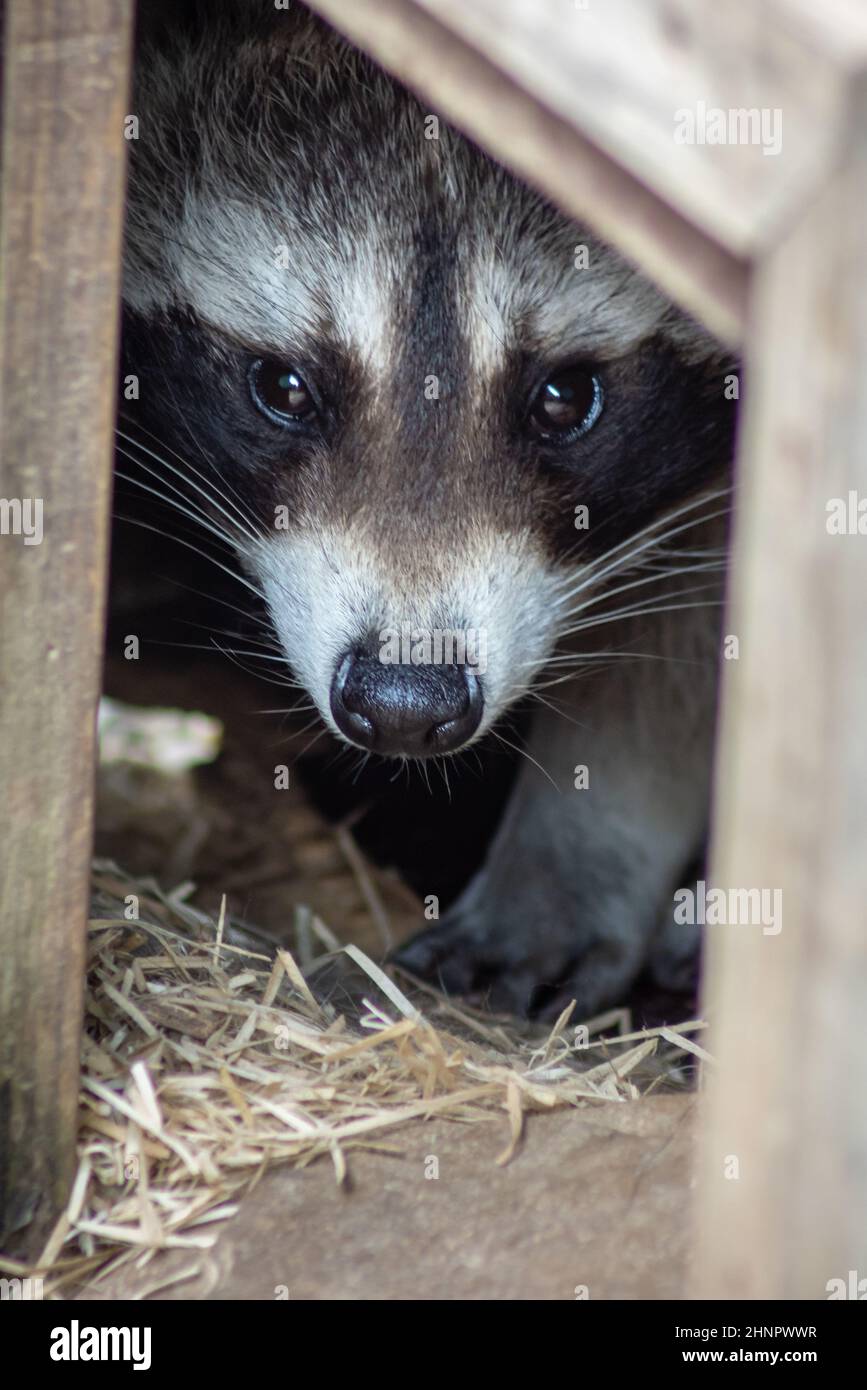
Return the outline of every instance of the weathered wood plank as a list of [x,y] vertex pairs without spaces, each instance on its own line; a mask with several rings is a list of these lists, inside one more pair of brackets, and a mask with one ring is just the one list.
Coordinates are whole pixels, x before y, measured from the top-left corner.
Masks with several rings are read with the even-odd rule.
[[[867,53],[867,14],[833,3],[820,10],[796,0],[727,0],[582,0],[415,0],[416,5],[484,54],[518,85],[574,126],[699,227],[740,257],[754,254],[824,177],[829,153],[836,145],[840,78],[846,64]],[[708,115],[707,141],[676,143],[677,112]],[[756,119],[733,119],[739,142],[717,141],[713,111],[724,113],[725,137],[729,137],[729,113],[756,111]]]
[[[418,0],[377,0],[376,6],[359,4],[356,0],[312,0],[312,7],[504,163],[630,257],[684,307],[701,318],[726,342],[739,342],[746,312],[747,270],[745,263],[648,187],[644,170],[636,174],[607,156],[582,127],[580,111],[563,114],[551,100],[543,82],[523,87],[520,74],[506,70],[491,59],[497,47],[493,31],[505,30],[514,2],[507,17],[499,6],[487,39],[472,42],[460,31],[468,26],[456,13],[444,24],[439,4],[424,8]],[[475,8],[465,6],[459,12],[466,18]],[[558,0],[557,13],[572,12]],[[618,100],[626,102],[630,93],[623,91]]]
[[[0,1219],[4,1242],[32,1247],[66,1194],[74,1153],[91,822],[95,711],[99,682],[110,480],[124,156],[123,123],[127,100],[131,14],[129,0],[64,0],[63,4],[8,0],[4,43],[0,361],[0,522],[0,764],[3,829],[0,841]],[[13,533],[22,521],[31,535]]]
[[720,748],[713,883],[722,887],[779,889],[782,928],[777,935],[748,925],[708,927],[708,998],[718,1070],[708,1079],[697,1288],[699,1296],[734,1298],[827,1298],[830,1279],[867,1278],[867,1047],[867,533],[828,534],[829,504],[839,498],[848,516],[851,493],[867,507],[867,86],[862,79],[855,84],[843,162],[820,195],[757,270],[748,349],[749,381],[730,631],[740,638],[740,659],[728,667]]

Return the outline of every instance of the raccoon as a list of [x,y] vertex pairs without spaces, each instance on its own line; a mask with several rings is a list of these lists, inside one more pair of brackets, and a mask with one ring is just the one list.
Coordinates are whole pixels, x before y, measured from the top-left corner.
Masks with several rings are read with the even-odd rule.
[[725,381],[733,366],[716,342],[613,250],[488,156],[302,6],[192,5],[183,21],[143,23],[135,98],[124,278],[124,370],[142,381],[138,413],[152,441],[149,459],[181,458],[187,507],[231,544],[249,584],[263,596],[287,664],[334,736],[367,753],[402,760],[455,757],[498,728],[521,700],[535,710],[513,793],[481,870],[446,915],[399,950],[399,963],[453,993],[485,993],[494,1008],[547,1015],[574,998],[579,1018],[619,1001],[647,963],[668,979],[688,968],[697,943],[672,926],[671,895],[706,836],[734,419]]

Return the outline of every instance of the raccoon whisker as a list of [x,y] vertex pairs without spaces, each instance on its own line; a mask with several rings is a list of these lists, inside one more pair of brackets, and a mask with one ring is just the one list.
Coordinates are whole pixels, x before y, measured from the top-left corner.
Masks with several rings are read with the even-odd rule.
[[[203,532],[211,537],[233,557],[237,558],[238,550],[236,542],[215,520],[197,509],[194,503],[185,505],[175,497],[160,488],[147,483],[140,477],[123,473],[116,465],[115,476],[123,481],[152,496],[170,508],[173,514],[185,517],[193,523],[194,530],[187,533],[202,537]],[[170,531],[161,531],[169,539],[175,539],[183,528],[177,528]],[[129,457],[136,467],[144,467],[139,460],[133,459],[118,447],[117,452],[124,456]],[[158,476],[145,467],[145,471],[156,477]],[[161,479],[162,486],[168,486]]]
[[[570,592],[552,600],[558,607],[572,602],[578,595],[596,587],[611,574],[627,574],[637,569],[640,574],[647,561],[635,563],[639,556],[654,545],[654,540],[650,539],[637,548],[597,571],[587,569],[579,582]],[[670,571],[673,578],[680,574],[692,573],[691,567],[676,567]],[[725,569],[724,564],[713,562],[703,569],[715,571]],[[686,523],[683,528],[678,526],[678,530],[686,530],[695,523]],[[701,520],[713,520],[713,517],[705,517]],[[660,575],[654,574],[651,578],[656,578]],[[725,513],[716,513],[720,516]]]
[[360,772],[356,757],[361,754],[361,750],[340,741],[329,756],[325,765],[328,772],[348,760],[352,761],[352,768],[355,773],[355,781]]
[[[210,644],[181,642],[168,640],[153,640],[151,645],[177,648],[185,650],[217,651],[231,659],[242,656],[247,656],[256,660],[276,662],[280,661],[286,666],[285,657],[277,655],[266,655],[260,652],[247,652],[223,647],[218,643],[214,642]],[[253,668],[246,667],[238,659],[232,662],[246,672],[267,683],[276,685],[281,688],[304,689],[301,683],[293,679],[276,680]]]
[[[140,441],[116,428],[117,436],[161,465],[193,488],[212,506],[222,515],[235,530],[240,531],[255,543],[261,539],[261,534],[253,530],[248,521],[239,522],[220,503],[209,489],[204,488],[192,478],[188,477],[186,471],[179,469]],[[121,453],[160,481],[164,486],[169,487],[186,501],[193,502],[184,491],[176,487],[154,469],[148,467],[138,455],[119,449]],[[189,471],[199,473],[192,466],[188,465]],[[207,512],[201,512],[202,516],[207,516]]]
[[366,768],[370,757],[370,752],[360,751],[360,756],[357,760],[352,779],[352,785],[355,786]]
[[[603,618],[628,615],[635,605],[628,604],[618,608],[603,610],[600,614],[591,611],[606,600],[635,587],[641,587],[646,583],[654,582],[670,576],[651,576],[650,580],[637,581],[608,592],[599,594],[563,616],[560,621],[571,625],[560,628],[561,636],[578,629],[573,622],[577,619],[579,628],[583,614],[589,614],[589,621],[599,617]],[[675,588],[658,594],[639,597],[637,601],[639,605],[649,602],[654,604],[669,598],[673,599],[698,593],[719,593],[719,583],[709,583]]]
[[[608,623],[619,623],[623,619],[638,619],[649,613],[672,613],[680,607],[724,607],[724,599],[704,599],[699,603],[673,603],[669,604],[658,602],[651,606],[646,603],[635,603],[631,606],[616,610],[612,613],[597,613],[587,619],[563,629],[560,633],[560,638],[575,637],[576,632],[587,632],[597,627],[604,627]],[[701,593],[703,589],[684,589],[684,595]],[[681,595],[660,595],[660,599],[669,598],[681,598]]]
[[[253,712],[260,713],[281,715],[277,736],[269,745],[270,750],[282,750],[287,742],[302,736],[317,725],[319,717],[315,704],[305,704],[299,699],[287,708]],[[287,732],[287,722],[297,714],[309,714],[314,715],[299,729],[293,729]],[[299,757],[303,757],[310,745],[307,745],[303,751],[293,759],[291,766],[294,767]]]
[[[150,494],[193,522],[196,526],[208,532],[234,553],[238,549],[230,535],[226,532],[211,518],[192,503],[187,506],[177,500],[182,494],[173,489],[177,497],[165,492],[146,483],[140,478],[124,474],[115,468],[116,477]],[[130,460],[134,466],[139,467],[156,479],[165,487],[172,487],[134,456],[118,446],[117,451],[121,456]]]
[[[216,643],[217,649],[226,654],[238,657],[245,657],[262,661],[279,663],[285,667],[288,666],[285,657],[281,654],[271,654],[260,651],[250,651],[242,649],[223,647]],[[297,686],[296,681],[286,682]]]
[[[251,610],[244,609],[216,596],[187,585],[172,577],[170,582],[187,592],[225,607],[238,614],[246,620],[252,622],[268,632],[276,649],[281,649],[273,635],[273,629],[268,619],[255,613]],[[246,640],[254,640],[250,634],[239,634]],[[181,619],[175,621],[186,622],[192,626],[203,626]],[[211,631],[215,630],[209,626],[206,630]],[[225,632],[224,635],[234,635]]]
[[[233,655],[230,649],[222,647],[215,642],[216,649],[229,658],[232,663],[247,674],[253,675],[260,681],[285,689],[297,689],[302,688],[297,680],[291,678],[281,679],[266,675],[262,672],[255,669],[251,669]],[[261,656],[257,659],[267,659],[276,660],[279,658],[262,658]]]
[[[585,728],[586,726],[580,721],[569,715],[553,701],[544,697],[539,691],[548,688],[548,685],[543,684],[542,686],[531,689],[530,694],[533,699],[547,708],[551,709],[557,716],[564,719],[578,727]],[[560,683],[560,679],[547,683],[550,685],[555,685]]]
[[[694,550],[682,550],[676,547],[669,549],[661,546],[659,553],[661,563],[670,558],[687,560],[692,559],[701,560],[713,558],[723,562],[727,561],[728,551],[726,547],[711,547]],[[649,568],[657,563],[655,559],[651,557],[647,562]]]
[[626,551],[613,562],[605,563],[609,558],[608,553],[599,560],[604,566],[600,569],[589,566],[583,571],[581,581],[566,594],[554,600],[558,604],[566,603],[588,588],[597,584],[608,575],[620,571],[628,571],[636,557],[654,549],[661,541],[697,525],[702,524],[728,514],[729,507],[683,523],[660,536],[652,536],[638,546]]
[[443,779],[449,801],[452,799],[451,787],[449,782],[448,773],[447,759],[436,758],[435,762]]
[[[297,731],[298,736],[302,735],[316,726],[316,724],[322,722],[318,710],[314,705],[315,717],[308,722],[301,730]],[[284,714],[289,714],[293,713],[296,707],[294,706],[284,712]],[[328,732],[327,727],[323,725],[319,736],[324,733]],[[302,757],[306,753],[307,749],[306,747],[298,757]],[[308,747],[313,745],[311,743]]]
[[602,666],[592,671],[579,668],[568,671],[542,684],[539,688],[545,690],[568,683],[572,683],[583,677],[588,677],[592,674],[597,674],[608,671],[610,666]]
[[391,778],[389,779],[392,784],[404,773],[408,786],[410,781],[410,774],[409,761],[405,756],[395,760],[396,764],[394,772]]
[[211,628],[210,632],[214,635],[232,640],[243,640],[254,645],[257,650],[247,652],[246,655],[257,656],[262,660],[277,661],[289,666],[285,653],[278,643],[256,638],[250,634],[233,633],[223,629]]
[[177,534],[165,530],[152,524],[116,512],[112,514],[118,519],[150,531],[185,547],[207,560],[256,595],[262,602],[266,601],[263,593],[251,582],[201,548],[184,539]]
[[[588,569],[603,563],[622,550],[626,550],[645,536],[654,536],[659,543],[666,538],[658,533],[661,529],[705,504],[712,504],[732,494],[733,488],[725,487],[710,493],[702,493],[674,511],[655,518],[642,528],[608,550],[587,565]],[[578,539],[565,558],[579,553],[583,541]],[[567,575],[560,581],[564,584],[572,583],[572,576]],[[695,520],[698,525],[707,518],[700,517]],[[732,509],[727,506],[726,511]]]
[[[214,519],[196,499],[165,476],[163,472],[148,465],[142,456],[147,455],[166,470],[173,472],[185,482],[189,482],[194,487],[198,487],[193,481],[186,478],[180,470],[175,469],[141,442],[116,430],[116,436],[132,448],[124,448],[120,443],[116,443],[116,452],[160,483],[162,487],[170,490],[174,497],[180,498],[185,504],[194,510],[197,524],[213,526],[217,524]],[[205,499],[212,504],[216,510],[226,515],[233,528],[240,529],[237,522],[222,509],[206,492]],[[179,505],[170,498],[162,494],[162,499],[171,505]],[[141,485],[137,479],[128,477],[127,481]],[[196,488],[201,493],[203,489]]]
[[547,689],[560,685],[571,684],[582,678],[589,678],[611,670],[610,665],[604,665],[593,669],[580,667],[566,671],[549,681],[542,684],[541,689]]
[[[573,617],[616,595],[635,588],[657,583],[666,578],[674,578],[697,573],[718,573],[725,570],[725,565],[715,561],[711,563],[661,569],[641,578],[631,580],[612,589],[605,589],[580,603],[566,615],[566,619]],[[680,590],[676,592],[692,592],[695,590]]]
[[[258,523],[236,489],[232,489],[237,502],[227,497],[220,489],[216,489],[217,493],[233,506],[243,522],[248,534],[254,541],[263,539],[263,534]],[[206,453],[200,441],[191,428],[184,412],[178,408],[177,413],[193,445],[197,449],[205,464],[208,471],[205,475],[199,470],[192,469],[210,487],[216,487],[210,476],[215,470],[213,462]],[[176,456],[185,470],[193,467],[188,458],[182,456],[175,451]],[[169,396],[177,406],[177,397],[167,380],[166,385]]]
[[[271,749],[281,748],[288,739],[301,736],[316,725],[319,720],[319,713],[315,703],[305,703],[300,697],[289,707],[275,712],[282,715],[279,728],[279,735],[270,745]],[[286,733],[286,727],[287,721],[298,713],[309,713],[314,716],[300,730],[296,730]]]
[[[564,583],[572,582],[574,586],[567,593],[556,598],[555,602],[559,604],[567,602],[584,589],[604,578],[607,574],[626,567],[637,556],[645,553],[671,537],[694,527],[728,514],[730,506],[689,520],[660,534],[649,534],[658,523],[653,523],[627,541],[620,543],[589,564],[582,570],[581,581],[575,586],[573,577],[564,578]],[[689,506],[669,516],[666,521],[676,520],[690,510]],[[639,546],[633,543],[643,535],[647,537]],[[614,555],[618,555],[617,559],[611,562]],[[702,497],[701,502],[709,500]]]
[[[213,558],[215,554],[223,555],[223,551],[213,552],[206,548],[210,541],[210,537],[203,534],[203,528],[199,525],[192,526],[186,522],[179,516],[173,519],[173,523],[170,529],[163,528],[154,523],[150,528],[168,541],[181,543],[188,537],[190,545],[196,547],[198,553],[204,558]],[[140,524],[136,518],[118,513],[114,513],[117,519],[133,524]],[[162,576],[170,580],[172,576]]]
[[579,655],[573,657],[568,654],[555,658],[549,665],[558,664],[564,668],[560,673],[532,688],[530,692],[531,696],[538,690],[545,690],[561,684],[573,682],[583,676],[589,677],[598,675],[611,669],[614,659],[618,658],[667,662],[699,667],[703,665],[701,661],[689,658],[674,657],[659,653],[636,653],[614,651],[599,655],[608,658],[602,665],[595,665],[595,657]]
[[[291,767],[293,768],[308,754],[310,749],[329,731],[325,725],[319,731],[292,760]],[[299,731],[299,736],[315,725],[318,720],[312,720],[303,730]]]
[[546,769],[523,748],[509,741],[495,728],[490,731],[496,739],[514,752],[518,753],[525,758],[534,766],[539,770],[555,790],[558,790],[557,785]]
[[[173,523],[170,529],[153,523],[144,523],[137,517],[114,511],[112,515],[115,519],[151,530],[168,541],[188,544],[188,548],[192,548],[204,558],[213,559],[214,552],[204,548],[212,538],[205,533],[205,529],[198,520],[193,526],[182,522],[180,510],[172,519]],[[135,483],[134,479],[128,478],[119,472],[115,466],[115,476],[123,480]],[[162,576],[173,582],[172,576]],[[221,550],[217,554],[223,555],[225,551]],[[191,538],[185,543],[184,538]]]
[[[321,717],[314,701],[305,700],[301,697],[283,712],[280,729],[281,736],[288,720],[298,714],[309,714],[313,716],[303,728],[302,733],[315,726],[317,722],[321,723]],[[294,732],[288,736],[294,737],[298,734]]]
[[294,767],[301,758],[305,757],[310,748],[325,734],[329,732],[328,728],[322,723],[318,709],[313,705],[302,705],[300,698],[295,704],[287,708],[256,710],[255,713],[270,715],[278,714],[283,716],[283,722],[295,712],[313,710],[314,716],[299,730],[295,730],[284,736],[282,735],[271,744],[272,749],[282,747],[288,741],[302,736],[318,724],[323,724],[318,733],[292,760],[290,766]]
[[[201,486],[192,478],[188,476],[188,472],[198,472],[190,465],[176,467],[166,458],[150,448],[135,437],[127,435],[116,429],[116,436],[138,452],[131,452],[116,442],[116,451],[134,463],[136,467],[146,472],[196,510],[200,524],[217,524],[214,515],[205,508],[210,507],[224,518],[227,524],[226,535],[247,538],[255,543],[263,537],[255,530],[252,517],[248,518],[236,507],[237,517],[225,508],[219,499],[223,497],[229,506],[233,506],[232,499],[224,496],[219,489],[208,487],[208,480],[201,475],[205,486]],[[187,487],[179,486],[166,476],[166,472],[173,474]],[[201,502],[188,492],[190,486],[205,500]],[[144,455],[148,456],[157,467],[149,466],[144,459]],[[237,540],[233,539],[233,544],[237,550]]]
[[248,651],[241,649],[223,647],[215,642],[209,643],[199,643],[159,640],[152,644],[192,650],[212,651],[216,649],[223,654],[248,657],[263,661],[280,662],[287,664],[284,656],[277,654],[271,655],[256,651]]
[[[288,716],[300,712],[319,712],[314,702],[302,703],[300,699],[293,705],[287,708],[282,707],[278,707],[271,709],[257,709],[255,713],[272,716],[277,715]],[[311,724],[305,727],[312,727]]]
[[[663,653],[638,652],[627,649],[618,649],[595,652],[563,652],[555,654],[544,664],[543,673],[554,667],[575,666],[592,667],[599,661],[608,662],[616,658],[666,661],[675,660],[685,660],[691,663],[691,658],[675,658]],[[546,682],[531,685],[529,694],[534,694],[537,690],[546,688]],[[604,671],[607,666],[596,668]],[[529,666],[535,663],[525,663]]]
[[[692,608],[724,607],[724,599],[684,604],[669,604],[649,606],[639,604],[609,613],[604,613],[582,622],[562,631],[560,637],[572,636],[577,633],[602,626],[609,622],[618,621],[624,618],[635,618]],[[702,592],[701,587],[688,591],[683,591],[684,594],[691,592]]]
[[679,572],[683,565],[692,563],[711,564],[722,567],[727,563],[728,553],[727,548],[711,547],[682,551],[674,547],[660,546],[644,554],[637,567],[649,572],[655,572],[666,567],[673,573]]
[[428,794],[432,795],[430,780],[430,759],[419,758],[404,754],[397,754],[389,756],[389,761],[395,764],[394,775],[389,779],[392,784],[401,774],[405,774],[407,786],[410,786],[414,769],[418,772],[419,777],[424,783]]
[[[230,489],[231,496],[215,483],[210,474],[218,471],[204,452],[200,443],[190,431],[190,437],[204,458],[210,472],[206,474],[197,469],[181,454],[128,412],[120,411],[119,418],[138,434],[146,434],[160,450],[173,456],[181,467],[177,472],[186,482],[187,470],[194,472],[215,494],[232,507],[244,524],[250,527],[254,534],[257,532],[257,524],[253,515],[245,505],[242,497],[232,485],[230,481],[220,476],[220,480]],[[116,425],[116,433],[120,432]]]
[[[564,666],[571,664],[591,665],[598,660],[627,659],[674,661],[691,665],[701,665],[701,662],[693,658],[675,657],[665,653],[636,651],[624,649],[597,652],[577,653],[566,652],[554,655],[546,664],[545,670],[555,665]],[[544,684],[537,688],[544,688]]]
[[266,637],[259,637],[250,632],[227,629],[220,629],[213,627],[209,630],[226,638],[255,643],[257,646],[269,648],[285,657],[282,648],[272,634]]
[[[226,629],[220,629],[212,626],[181,619],[174,619],[182,625],[200,629],[217,636],[255,644],[264,651],[245,653],[249,655],[257,655],[265,659],[286,661],[285,654],[279,644],[272,640],[268,641],[263,638],[259,638],[250,633],[241,633]],[[274,655],[264,655],[271,651]]]
[[[623,615],[637,619],[643,617],[693,609],[721,608],[725,606],[723,600],[710,600],[681,604],[672,604],[656,607],[640,608]],[[620,619],[604,617],[587,625],[588,628],[604,626],[608,621],[616,621]],[[580,628],[574,631],[587,630]]]
[[[484,776],[484,766],[478,749],[474,744],[459,751],[454,756],[460,762],[462,766],[467,767],[472,775],[480,778]],[[475,765],[471,766],[467,763],[471,754]]]

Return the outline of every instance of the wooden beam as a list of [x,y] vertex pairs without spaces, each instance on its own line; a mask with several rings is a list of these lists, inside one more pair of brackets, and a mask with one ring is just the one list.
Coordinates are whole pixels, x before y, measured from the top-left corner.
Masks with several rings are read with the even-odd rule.
[[[377,0],[375,5],[349,0],[311,0],[311,5],[353,41],[432,104],[435,109],[487,149],[505,165],[608,240],[662,286],[682,306],[700,318],[724,341],[735,345],[741,338],[746,311],[748,274],[746,263],[646,185],[647,170],[635,172],[612,158],[582,129],[580,112],[559,110],[542,82],[523,85],[526,74],[492,60],[497,45],[492,32],[505,26],[501,7],[487,33],[490,43],[468,39],[456,8],[445,23],[436,4],[428,8],[416,0]],[[572,14],[567,3],[557,0],[557,12]],[[464,6],[459,14],[470,15],[475,6]],[[672,140],[669,153],[673,163],[677,149]],[[510,23],[517,4],[509,0]],[[517,6],[533,17],[537,9]]]
[[[578,129],[679,212],[739,257],[755,254],[822,180],[836,142],[841,78],[848,64],[867,53],[867,15],[831,2],[818,15],[799,0],[730,0],[722,7],[717,0],[506,0],[414,0],[414,4],[490,59],[510,79]],[[756,112],[758,118],[737,126],[750,139],[681,143],[675,142],[676,112],[699,109],[729,112]]]
[[67,1193],[74,1157],[90,853],[95,716],[100,674],[116,347],[131,13],[129,0],[7,0],[4,43],[0,356],[0,625],[0,784],[3,800],[3,831],[0,837],[0,1240],[32,1253]]
[[[695,1290],[701,1298],[828,1298],[829,1280],[867,1277],[867,1047],[867,736],[867,516],[851,531],[853,496],[867,512],[867,250],[863,227],[867,198],[867,82],[853,82],[842,166],[756,271],[747,356],[748,385],[729,631],[739,638],[740,658],[726,667],[720,750],[713,883],[723,888],[780,890],[778,934],[745,925],[708,927],[707,1004],[719,1067],[707,1081],[708,1131],[703,1153],[699,1256]],[[829,534],[834,499],[840,499],[850,533]]]

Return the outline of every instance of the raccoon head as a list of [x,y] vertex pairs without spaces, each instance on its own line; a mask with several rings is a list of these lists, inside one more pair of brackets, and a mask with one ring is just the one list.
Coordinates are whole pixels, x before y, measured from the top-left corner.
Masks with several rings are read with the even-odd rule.
[[619,257],[497,164],[297,5],[259,30],[229,20],[144,51],[139,68],[124,281],[126,368],[141,378],[141,415],[192,463],[246,569],[261,589],[288,662],[333,731],[363,748],[406,757],[452,752],[480,736],[533,683],[564,629],[575,579],[673,504],[706,485],[729,460],[730,428],[717,346]]

